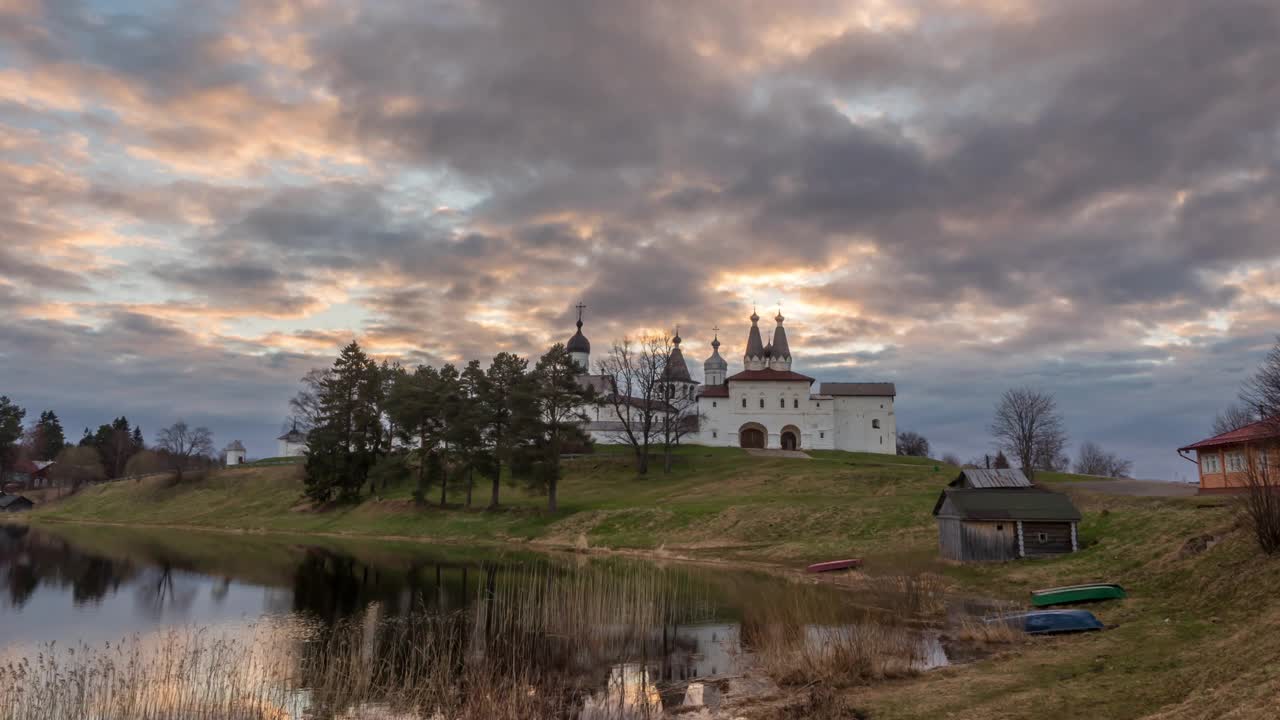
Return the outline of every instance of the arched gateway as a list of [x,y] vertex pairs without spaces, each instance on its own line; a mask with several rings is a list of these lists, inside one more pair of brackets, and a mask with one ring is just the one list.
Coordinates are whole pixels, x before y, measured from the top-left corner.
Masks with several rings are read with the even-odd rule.
[[794,426],[788,425],[782,429],[780,437],[780,443],[783,450],[798,450],[800,447],[800,440],[801,434],[798,428]]
[[739,430],[739,434],[740,446],[744,448],[757,448],[762,449],[766,447],[767,432],[763,426],[757,423],[745,423]]

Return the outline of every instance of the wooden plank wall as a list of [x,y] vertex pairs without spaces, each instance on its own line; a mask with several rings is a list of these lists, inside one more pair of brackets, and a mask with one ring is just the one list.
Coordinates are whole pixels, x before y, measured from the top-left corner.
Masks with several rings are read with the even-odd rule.
[[1018,558],[1015,522],[1011,521],[1001,523],[969,521],[961,523],[961,544],[963,551],[961,559],[968,561],[1004,561]]
[[[1071,529],[1071,522],[1023,522],[1024,545],[1027,556],[1047,555],[1069,553],[1073,551]],[[1044,540],[1039,539],[1041,534],[1045,536]]]

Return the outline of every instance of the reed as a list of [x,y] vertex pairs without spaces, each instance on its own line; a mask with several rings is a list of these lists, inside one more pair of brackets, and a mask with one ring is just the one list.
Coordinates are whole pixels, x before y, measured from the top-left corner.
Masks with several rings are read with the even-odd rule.
[[[389,617],[379,603],[370,604],[362,613],[330,625],[285,620],[231,628],[175,629],[96,647],[59,648],[51,645],[0,666],[0,716],[9,720],[278,720],[304,718],[384,718],[388,720],[504,720],[579,717],[584,707],[594,708],[594,717],[616,720],[653,715],[657,694],[646,668],[661,655],[665,627],[710,619],[714,606],[685,575],[634,565],[608,574],[538,563],[517,569],[498,582],[494,568],[480,573],[475,591],[479,599],[463,611],[416,611]],[[620,673],[631,662],[638,672]]]

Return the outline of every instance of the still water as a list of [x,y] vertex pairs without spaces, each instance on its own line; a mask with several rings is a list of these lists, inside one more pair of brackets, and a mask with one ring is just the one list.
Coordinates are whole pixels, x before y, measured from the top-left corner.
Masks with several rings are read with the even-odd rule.
[[412,543],[344,542],[244,535],[63,526],[48,528],[0,527],[0,667],[10,668],[0,679],[0,712],[20,717],[292,717],[549,717],[614,718],[651,717],[690,701],[692,682],[700,698],[733,677],[820,673],[843,651],[857,672],[916,671],[947,663],[947,651],[921,618],[949,616],[947,603],[931,587],[901,578],[853,592],[756,573],[636,561],[441,547]]

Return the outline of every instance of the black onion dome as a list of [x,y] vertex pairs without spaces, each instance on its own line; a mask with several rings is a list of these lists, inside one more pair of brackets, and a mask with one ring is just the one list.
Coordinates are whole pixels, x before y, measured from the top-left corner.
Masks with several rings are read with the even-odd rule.
[[583,323],[580,319],[577,323],[577,331],[569,340],[566,345],[567,351],[571,353],[590,353],[590,342],[582,332]]

